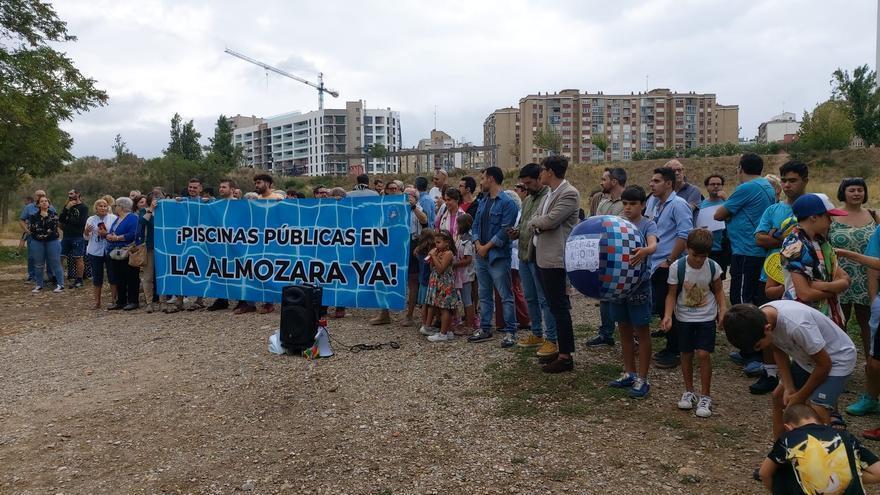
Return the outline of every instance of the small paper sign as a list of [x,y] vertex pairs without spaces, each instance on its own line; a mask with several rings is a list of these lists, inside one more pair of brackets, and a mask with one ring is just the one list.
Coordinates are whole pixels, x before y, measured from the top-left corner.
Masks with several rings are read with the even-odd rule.
[[567,271],[575,271],[579,270],[596,271],[599,269],[599,248],[600,242],[599,238],[582,237],[571,239],[566,243],[565,256],[565,265]]

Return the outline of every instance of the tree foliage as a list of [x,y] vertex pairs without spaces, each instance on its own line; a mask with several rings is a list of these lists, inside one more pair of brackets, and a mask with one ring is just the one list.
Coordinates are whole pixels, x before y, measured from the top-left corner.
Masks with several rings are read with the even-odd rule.
[[536,147],[547,151],[549,154],[554,155],[559,153],[561,149],[561,143],[562,139],[560,134],[552,128],[544,128],[535,133],[533,141]]
[[199,141],[201,134],[195,129],[193,119],[182,125],[182,119],[179,113],[175,113],[171,120],[170,139],[168,147],[164,152],[166,157],[173,154],[177,155],[187,160],[194,161],[198,161],[202,159],[202,149]]
[[4,223],[9,192],[16,188],[26,176],[43,176],[60,170],[64,161],[71,159],[69,151],[72,144],[71,136],[59,128],[59,122],[69,120],[76,114],[106,103],[107,97],[105,92],[96,88],[94,80],[84,76],[64,53],[55,49],[59,44],[75,41],[75,37],[67,33],[66,23],[57,16],[50,4],[36,0],[5,0],[0,3],[0,102],[0,189],[2,193]]
[[235,146],[233,143],[233,129],[230,120],[223,115],[219,115],[216,125],[213,138],[209,138],[210,145],[204,149],[208,152],[206,160],[216,164],[222,168],[230,169],[241,164],[243,155],[241,146]]
[[876,82],[876,73],[870,70],[868,64],[855,68],[851,76],[848,71],[838,68],[832,75],[832,99],[844,103],[852,121],[855,134],[864,140],[866,146],[880,145],[880,90]]
[[798,135],[801,142],[807,149],[822,151],[827,151],[846,148],[850,144],[854,131],[853,123],[845,104],[839,101],[829,100],[817,106],[812,113],[804,112],[803,121]]

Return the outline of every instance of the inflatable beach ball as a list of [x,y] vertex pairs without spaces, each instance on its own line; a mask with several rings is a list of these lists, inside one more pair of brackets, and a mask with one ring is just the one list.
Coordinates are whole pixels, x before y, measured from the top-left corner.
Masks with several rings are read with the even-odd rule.
[[642,246],[642,238],[634,225],[624,218],[608,215],[591,217],[575,226],[566,242],[565,251],[565,266],[571,284],[585,296],[601,300],[618,300],[627,297],[641,280],[643,265],[631,268],[629,260],[632,251]]

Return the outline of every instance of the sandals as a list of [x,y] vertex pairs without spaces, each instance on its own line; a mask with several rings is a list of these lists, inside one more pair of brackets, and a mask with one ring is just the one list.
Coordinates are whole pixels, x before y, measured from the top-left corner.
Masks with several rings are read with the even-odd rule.
[[846,431],[848,425],[839,412],[835,411],[831,413],[831,419],[829,425],[834,429],[842,431]]

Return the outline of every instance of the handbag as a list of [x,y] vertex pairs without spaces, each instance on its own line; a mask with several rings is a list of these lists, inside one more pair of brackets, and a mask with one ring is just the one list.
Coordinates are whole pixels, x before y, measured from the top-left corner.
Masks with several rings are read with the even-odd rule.
[[145,246],[141,245],[132,245],[128,251],[129,255],[128,260],[128,264],[133,267],[140,268],[145,264],[146,252]]
[[129,251],[133,245],[133,244],[125,246],[116,247],[111,250],[108,254],[112,260],[121,261],[125,260],[129,258]]

